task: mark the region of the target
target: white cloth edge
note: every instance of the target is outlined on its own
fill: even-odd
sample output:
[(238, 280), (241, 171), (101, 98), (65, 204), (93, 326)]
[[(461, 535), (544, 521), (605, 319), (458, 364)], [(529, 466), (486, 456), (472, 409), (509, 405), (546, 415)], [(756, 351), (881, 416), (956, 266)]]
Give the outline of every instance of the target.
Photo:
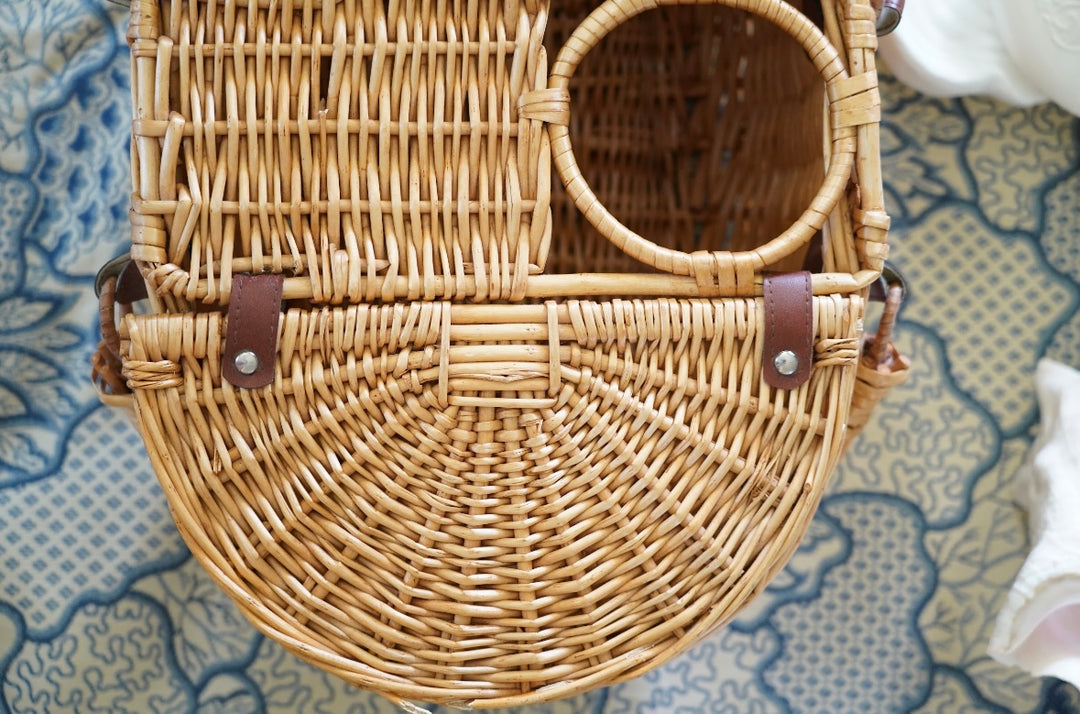
[(1004, 604), (998, 615), (987, 653), (1000, 662), (1022, 668), (1038, 676), (1054, 676), (1080, 686), (1080, 372), (1059, 363), (1043, 359), (1036, 369), (1036, 385), (1041, 414), (1040, 432), (1025, 462), (1016, 475), (1017, 500), (1027, 510), (1032, 548), (1016, 577)]

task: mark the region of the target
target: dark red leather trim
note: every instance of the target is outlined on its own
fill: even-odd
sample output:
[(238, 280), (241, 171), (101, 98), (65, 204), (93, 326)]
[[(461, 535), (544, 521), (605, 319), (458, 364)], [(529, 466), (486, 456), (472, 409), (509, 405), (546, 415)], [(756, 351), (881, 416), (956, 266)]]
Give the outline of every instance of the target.
[(873, 5), (878, 14), (877, 23), (877, 34), (880, 36), (888, 35), (896, 29), (901, 21), (905, 5), (905, 0), (874, 0)]
[(134, 261), (129, 261), (120, 273), (117, 280), (115, 298), (117, 303), (129, 305), (148, 298), (146, 284), (138, 267)]
[[(224, 378), (237, 387), (256, 388), (267, 386), (274, 381), (279, 325), (284, 277), (280, 274), (234, 275), (229, 305), (222, 373)], [(254, 372), (246, 374), (236, 367), (236, 356), (247, 351), (254, 353), (258, 365)]]
[[(806, 271), (765, 276), (764, 284), (765, 334), (764, 338), (763, 375), (767, 384), (778, 389), (796, 389), (809, 379), (813, 355), (813, 303), (811, 274)], [(786, 352), (792, 353), (798, 362), (796, 371), (789, 375), (781, 374), (776, 365), (777, 357)]]

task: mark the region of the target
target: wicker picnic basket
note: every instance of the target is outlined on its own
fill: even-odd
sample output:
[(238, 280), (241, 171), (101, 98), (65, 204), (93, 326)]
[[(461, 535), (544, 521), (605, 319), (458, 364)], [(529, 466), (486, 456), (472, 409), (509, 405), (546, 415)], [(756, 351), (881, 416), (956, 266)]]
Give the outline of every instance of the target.
[[(673, 657), (726, 622), (780, 570), (802, 537), (846, 441), (862, 346), (865, 299), (882, 271), (887, 233), (879, 165), (875, 13), (868, 0), (827, 0), (801, 8), (776, 0), (718, 0), (681, 6), (673, 0), (610, 0), (595, 8), (579, 0), (134, 0), (130, 32), (134, 94), (132, 259), (150, 300), (148, 313), (127, 315), (94, 368), (107, 395), (133, 394), (135, 415), (177, 523), (196, 558), (258, 628), (297, 655), (355, 684), (393, 698), (471, 707), (534, 704), (635, 677)], [(856, 400), (860, 423), (898, 369), (870, 369)], [(799, 271), (814, 244), (820, 269)]]

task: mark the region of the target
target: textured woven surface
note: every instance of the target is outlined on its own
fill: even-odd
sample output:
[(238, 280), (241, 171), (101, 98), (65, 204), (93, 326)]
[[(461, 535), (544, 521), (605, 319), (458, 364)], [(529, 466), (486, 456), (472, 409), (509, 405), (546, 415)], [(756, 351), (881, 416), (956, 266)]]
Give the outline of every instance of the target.
[(541, 49), (543, 22), (538, 6), (499, 2), (424, 5), (302, 2), (265, 6), (218, 2), (171, 3), (135, 0), (130, 31), (136, 78), (137, 219), (132, 258), (160, 267), (147, 276), (152, 286), (175, 294), (174, 300), (228, 300), (232, 273), (273, 271), (306, 276), (308, 292), (317, 303), (394, 297), (398, 277), (408, 280), (407, 294), (432, 298), (435, 278), (444, 279), (446, 297), (468, 291), (483, 299), (519, 296), (529, 269), (537, 270), (548, 239), (548, 182), (537, 179), (545, 139), (539, 122), (517, 122), (517, 100), (546, 81)]
[[(849, 335), (862, 310), (856, 299), (817, 302), (818, 356), (809, 384), (793, 392), (751, 393), (761, 376), (755, 345), (760, 318), (756, 301), (580, 303), (498, 310), (511, 332), (547, 313), (556, 344), (532, 344), (526, 334), (491, 345), (500, 324), (487, 316), (478, 331), (464, 320), (491, 308), (452, 310), (450, 305), (368, 308), (289, 312), (282, 323), (279, 387), (239, 392), (208, 371), (194, 374), (182, 365), (220, 348), (219, 314), (131, 321), (127, 367), (152, 456), (189, 544), (253, 621), (300, 653), (359, 685), (413, 699), (458, 702), (556, 697), (633, 675), (674, 655), (731, 616), (789, 556), (808, 523), (840, 446), (842, 405), (853, 387), (857, 341)], [(508, 393), (476, 389), (500, 360), (541, 384)], [(453, 341), (447, 402), (441, 402), (432, 348), (447, 331)], [(550, 399), (545, 393), (549, 352), (555, 356), (560, 388)], [(686, 377), (650, 365), (660, 358), (691, 370)], [(538, 352), (534, 373), (522, 361)]]
[[(614, 19), (617, 2), (587, 18), (583, 3), (491, 3), (466, 7), (300, 2), (249, 9), (241, 3), (136, 1), (130, 30), (135, 78), (133, 250), (165, 309), (181, 311), (195, 302), (227, 303), (234, 273), (271, 271), (287, 273), (286, 296), (330, 303), (401, 299), (500, 299), (577, 294), (557, 273), (641, 271), (647, 266), (694, 280), (675, 280), (650, 294), (681, 295), (693, 286), (709, 295), (753, 295), (752, 275), (794, 263), (845, 191), (857, 148), (864, 167), (857, 257), (842, 236), (852, 227), (833, 226), (829, 268), (860, 276), (843, 284), (849, 292), (870, 282), (859, 270), (880, 268), (886, 226), (876, 185), (876, 117), (873, 18), (870, 6), (844, 0), (825, 23), (839, 51), (798, 11), (764, 0), (746, 4), (770, 20), (726, 7), (667, 7), (637, 18), (638, 7)], [(558, 172), (579, 209), (620, 251), (612, 250), (560, 199), (554, 225), (550, 217), (550, 185)], [(610, 294), (643, 294), (639, 283), (615, 281)], [(579, 168), (599, 182), (597, 202)], [(826, 88), (830, 104), (827, 127), (820, 111)], [(822, 185), (823, 147), (832, 157)], [(614, 30), (615, 35), (590, 52), (599, 37)], [(551, 253), (557, 265), (541, 277)], [(617, 222), (628, 219), (644, 237)], [(573, 149), (565, 126), (574, 122)], [(548, 12), (556, 26), (545, 36)]]
[[(641, 680), (528, 712), (889, 711), (1080, 712), (1074, 690), (998, 666), (984, 656), (989, 625), (1024, 552), (1024, 525), (1010, 499), (1009, 482), (1035, 418), (1029, 373), (1042, 353), (1078, 366), (1076, 208), (1079, 195), (1076, 121), (1052, 108), (1019, 111), (981, 100), (934, 102), (887, 82), (884, 145), (889, 207), (897, 222), (895, 255), (914, 282), (913, 299), (904, 315), (902, 347), (915, 358), (916, 376), (892, 395), (842, 466), (795, 560), (736, 624)], [(391, 712), (386, 704), (306, 665), (256, 633), (183, 548), (138, 438), (120, 416), (99, 406), (85, 380), (95, 309), (90, 293), (93, 271), (126, 242), (128, 108), (126, 20), (85, 2), (0, 2), (0, 32), (9, 51), (3, 73), (0, 239), (1, 261), (0, 572), (0, 711), (64, 712), (93, 707), (114, 712)]]
[[(805, 531), (841, 451), (859, 354), (866, 288), (881, 265), (886, 227), (879, 170), (874, 13), (865, 1), (825, 3), (825, 32), (791, 6), (760, 0), (735, 8), (678, 8), (660, 40), (638, 6), (614, 0), (599, 8), (550, 7), (572, 31), (567, 38), (545, 38), (548, 4), (425, 5), (298, 2), (280, 5), (137, 0), (129, 24), (134, 82), (132, 254), (152, 289), (155, 314), (124, 318), (120, 353), (150, 456), (190, 549), (257, 627), (306, 660), (387, 697), (466, 706), (501, 706), (547, 701), (638, 676), (678, 654), (726, 622), (781, 569)], [(780, 319), (761, 295), (763, 272), (802, 255), (814, 235), (823, 235), (824, 269), (786, 309), (808, 311), (804, 378), (778, 388), (763, 366)], [(278, 335), (263, 382), (238, 384), (228, 371), (234, 327), (263, 319)], [(283, 273), (286, 310), (237, 312), (243, 291), (235, 274)], [(685, 233), (674, 246), (658, 245), (608, 212), (622, 204), (649, 230)], [(555, 172), (582, 218), (552, 221), (549, 185)], [(609, 243), (640, 263), (629, 274), (617, 274), (597, 242)], [(591, 191), (581, 169), (592, 170), (613, 200), (609, 207)], [(595, 50), (603, 60), (578, 83), (576, 69)], [(549, 256), (563, 256), (565, 274), (546, 269)]]

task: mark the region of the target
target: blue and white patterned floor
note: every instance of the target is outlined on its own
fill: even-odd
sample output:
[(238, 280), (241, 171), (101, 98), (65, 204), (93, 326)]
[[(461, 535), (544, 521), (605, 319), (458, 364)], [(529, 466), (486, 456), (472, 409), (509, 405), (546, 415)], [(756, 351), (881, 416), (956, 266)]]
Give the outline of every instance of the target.
[[(530, 713), (627, 712), (1080, 712), (1080, 696), (1073, 688), (998, 665), (984, 654), (995, 615), (1026, 552), (1024, 520), (1012, 501), (1010, 481), (1038, 423), (1031, 377), (1042, 354), (1080, 367), (1080, 122), (1051, 107), (1017, 111), (983, 99), (936, 102), (886, 80), (887, 115), (883, 137), (890, 212), (895, 216), (894, 257), (914, 283), (900, 342), (916, 363), (911, 381), (892, 395), (840, 470), (802, 548), (775, 584), (735, 624), (665, 668), (634, 682), (561, 703), (530, 709)], [(140, 441), (122, 416), (99, 406), (85, 376), (96, 333), (91, 281), (98, 265), (121, 250), (127, 237), (128, 67), (124, 11), (99, 0), (0, 0), (0, 712), (281, 712), (391, 712), (393, 707), (309, 668), (254, 632), (188, 556), (144, 457)]]

